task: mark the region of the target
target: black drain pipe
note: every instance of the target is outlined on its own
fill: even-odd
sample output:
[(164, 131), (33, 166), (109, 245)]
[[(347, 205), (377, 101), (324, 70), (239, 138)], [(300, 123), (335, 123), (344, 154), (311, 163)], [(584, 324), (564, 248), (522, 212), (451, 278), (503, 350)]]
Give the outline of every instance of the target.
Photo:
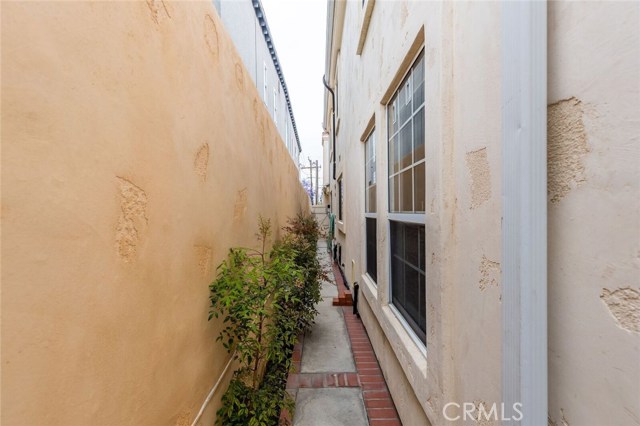
[(336, 180), (336, 163), (335, 140), (335, 95), (334, 90), (330, 87), (326, 81), (326, 76), (323, 76), (323, 83), (324, 85), (330, 93), (332, 97), (332, 145), (333, 159), (332, 163), (333, 171), (333, 180)]

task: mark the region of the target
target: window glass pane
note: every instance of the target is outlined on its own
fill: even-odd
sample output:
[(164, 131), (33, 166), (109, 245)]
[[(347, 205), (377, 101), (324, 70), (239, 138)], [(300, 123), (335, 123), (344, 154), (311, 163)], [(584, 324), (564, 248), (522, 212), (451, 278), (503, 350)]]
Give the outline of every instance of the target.
[(419, 245), (419, 226), (405, 226), (405, 260), (409, 263), (413, 265), (418, 266), (418, 259), (420, 254)]
[(411, 79), (407, 78), (403, 84), (400, 91), (397, 101), (399, 102), (399, 119), (400, 125), (404, 124), (410, 117), (412, 113), (412, 105), (411, 98), (412, 100)]
[(371, 169), (372, 183), (376, 183), (376, 161), (375, 140), (375, 128), (372, 132), (371, 136), (370, 136), (368, 144), (370, 148), (370, 156), (372, 165)]
[(389, 204), (389, 208), (391, 212), (398, 212), (400, 207), (399, 192), (399, 176), (397, 175), (389, 179), (389, 198), (390, 202)]
[(391, 286), (392, 302), (416, 334), (422, 341), (426, 343), (426, 283), (424, 273), (419, 270), (417, 263), (424, 263), (420, 258), (424, 254), (421, 244), (424, 234), (424, 226), (392, 221), (390, 222), (391, 240)]
[(414, 167), (414, 201), (415, 205), (414, 207), (416, 212), (425, 212), (425, 164), (424, 162)]
[(399, 156), (400, 164), (400, 170), (409, 166), (412, 164), (412, 131), (411, 124), (409, 123), (400, 130)]
[(375, 213), (376, 211), (376, 185), (372, 185), (374, 186), (369, 187), (367, 191), (368, 195), (368, 199), (367, 212), (371, 213)]
[(423, 225), (421, 228), (420, 226), (419, 237), (420, 238), (419, 247), (420, 253), (418, 259), (418, 264), (419, 268), (421, 271), (425, 271), (426, 253), (426, 248), (425, 243), (426, 245), (425, 236), (425, 228)]
[(396, 135), (390, 140), (389, 145), (389, 174), (397, 173), (400, 169), (400, 164), (398, 156), (398, 143), (399, 135)]
[(376, 223), (376, 219), (372, 218), (366, 218), (366, 262), (367, 272), (372, 279), (377, 282), (377, 258)]
[(413, 211), (413, 202), (412, 195), (413, 189), (412, 174), (413, 172), (411, 168), (399, 175), (398, 189), (400, 197), (399, 204), (399, 211), (405, 212), (409, 212)]
[(420, 107), (420, 106), (424, 101), (424, 56), (422, 53), (413, 70), (413, 85), (414, 89), (413, 96), (413, 100), (414, 110)]
[(404, 277), (404, 290), (405, 294), (404, 307), (410, 317), (419, 323), (420, 313), (420, 289), (419, 287), (420, 275), (416, 269), (408, 265), (405, 265), (404, 272), (405, 272)]
[(371, 184), (371, 165), (370, 161), (367, 161), (365, 164), (365, 186), (367, 186)]
[(370, 174), (370, 184), (376, 184), (376, 167), (375, 158), (374, 158), (371, 163)]
[(420, 213), (426, 211), (425, 189), (426, 163), (423, 164), (426, 157), (425, 146), (425, 118), (424, 85), (425, 74), (424, 53), (421, 52), (408, 74), (398, 88), (386, 110), (389, 118), (388, 153), (389, 181), (389, 212)]
[(419, 291), (420, 289), (419, 298), (419, 319), (418, 323), (419, 327), (425, 336), (426, 341), (426, 276), (423, 274), (419, 274)]
[(425, 152), (424, 153), (425, 148), (424, 143), (425, 143), (424, 124), (424, 108), (421, 108), (416, 114), (413, 119), (413, 123), (414, 159), (414, 163), (424, 158)]
[(391, 103), (388, 108), (388, 118), (389, 134), (390, 136), (397, 132), (398, 127), (397, 112), (397, 99), (394, 99)]
[(391, 264), (392, 272), (392, 281), (394, 284), (392, 287), (392, 303), (400, 306), (404, 305), (404, 263), (400, 260), (396, 258), (392, 258)]

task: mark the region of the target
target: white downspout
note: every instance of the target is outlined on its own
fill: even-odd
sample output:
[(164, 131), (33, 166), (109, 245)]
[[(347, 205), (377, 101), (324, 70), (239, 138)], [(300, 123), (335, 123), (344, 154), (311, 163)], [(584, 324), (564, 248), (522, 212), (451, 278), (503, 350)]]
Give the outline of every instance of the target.
[[(503, 88), (503, 172), (502, 277), (503, 299), (502, 339), (503, 351), (503, 401), (505, 405), (505, 419), (503, 425), (539, 426), (547, 424), (548, 411), (547, 342), (547, 163), (546, 134), (547, 84), (547, 2), (535, 1), (507, 1), (502, 4)], [(522, 417), (513, 408), (515, 403), (521, 403)]]

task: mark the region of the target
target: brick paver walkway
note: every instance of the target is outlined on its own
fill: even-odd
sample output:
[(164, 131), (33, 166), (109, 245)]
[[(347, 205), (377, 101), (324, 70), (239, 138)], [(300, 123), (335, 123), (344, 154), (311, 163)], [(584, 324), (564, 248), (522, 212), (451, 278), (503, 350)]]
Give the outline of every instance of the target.
[[(353, 364), (345, 367), (345, 371), (304, 372), (303, 359), (305, 348), (305, 339), (303, 335), (294, 350), (293, 359), (294, 368), (288, 379), (287, 388), (297, 401), (301, 402), (298, 391), (302, 389), (326, 389), (322, 396), (332, 395), (329, 390), (334, 389), (348, 388), (352, 389), (346, 397), (344, 393), (335, 393), (336, 403), (342, 398), (353, 398), (353, 406), (348, 409), (358, 411), (357, 405), (364, 403), (364, 409), (366, 413), (366, 419), (361, 419), (371, 426), (397, 426), (401, 425), (396, 409), (389, 392), (383, 375), (363, 324), (357, 316), (353, 314), (351, 306), (334, 306), (330, 308), (340, 310), (348, 336), (348, 342), (355, 365), (356, 372), (353, 372)], [(343, 423), (337, 422), (335, 418), (324, 422), (322, 418), (315, 418), (311, 422), (306, 418), (301, 421), (301, 407), (297, 407), (293, 422), (294, 426), (332, 424), (342, 424), (352, 426), (357, 419), (345, 418)], [(340, 274), (329, 272), (331, 283), (337, 286), (337, 293), (342, 295), (346, 289)], [(328, 261), (328, 256), (324, 250), (319, 250), (322, 264), (327, 265)], [(303, 404), (309, 404), (306, 398)]]

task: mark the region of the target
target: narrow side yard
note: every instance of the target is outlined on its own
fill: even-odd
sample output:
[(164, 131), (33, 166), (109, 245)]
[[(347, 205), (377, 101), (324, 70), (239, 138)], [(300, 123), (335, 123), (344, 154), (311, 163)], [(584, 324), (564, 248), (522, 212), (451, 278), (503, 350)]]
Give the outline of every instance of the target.
[(322, 300), (317, 307), (319, 312), (311, 332), (306, 334), (294, 348), (294, 370), (288, 377), (287, 388), (296, 400), (296, 407), (293, 419), (294, 426), (340, 426), (344, 425), (357, 426), (397, 426), (401, 425), (396, 409), (390, 395), (367, 334), (360, 320), (354, 315), (350, 306), (332, 306), (333, 298), (338, 297), (339, 286), (345, 287), (340, 274), (333, 274), (332, 264), (324, 241), (319, 241), (318, 246), (318, 258), (330, 277), (322, 285)]

